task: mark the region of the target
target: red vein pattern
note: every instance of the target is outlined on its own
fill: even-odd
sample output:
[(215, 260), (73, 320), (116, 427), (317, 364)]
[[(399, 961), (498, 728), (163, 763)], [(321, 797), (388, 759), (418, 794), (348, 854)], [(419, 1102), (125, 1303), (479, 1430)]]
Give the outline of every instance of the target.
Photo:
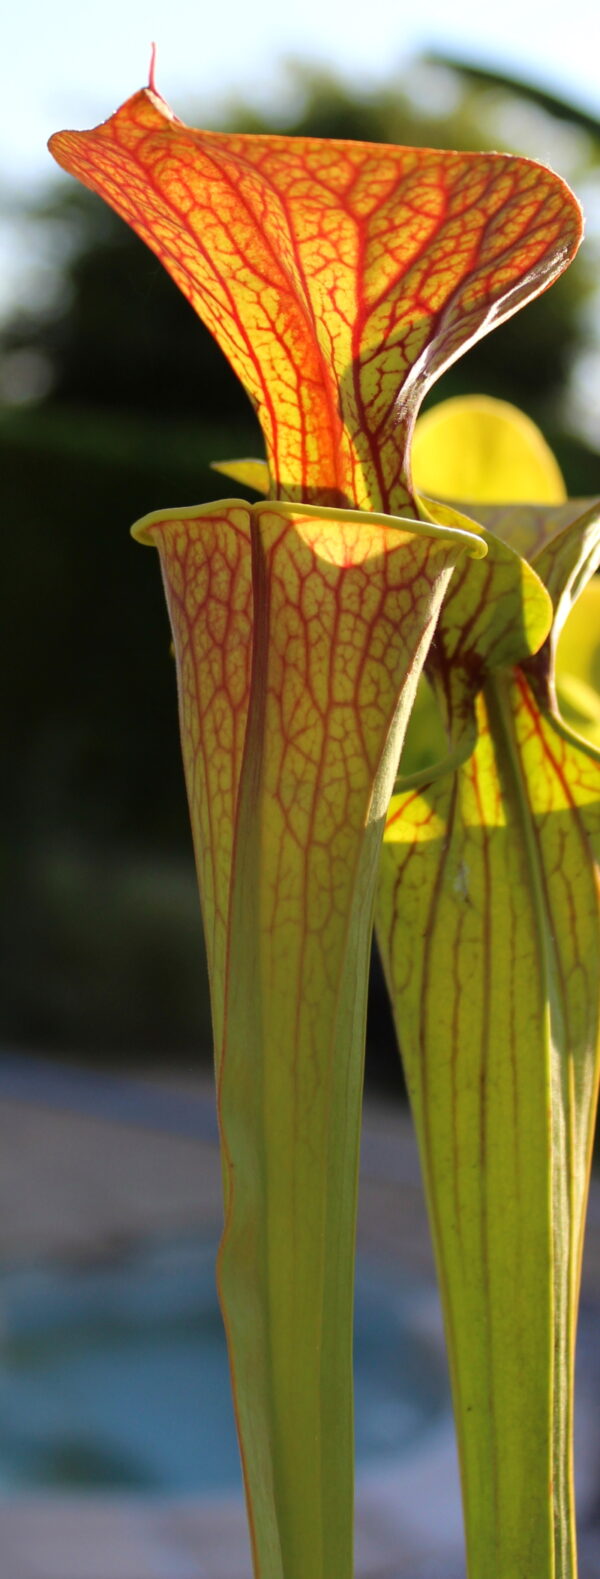
[[(257, 1579), (350, 1579), (352, 1572), (351, 1335), (356, 1183), (370, 924), (382, 827), (415, 686), (452, 569), (469, 539), (415, 523), (412, 534), (376, 514), (415, 516), (407, 449), (418, 406), (429, 384), (467, 345), (549, 285), (579, 246), (582, 219), (574, 196), (550, 170), (513, 157), (199, 132), (178, 123), (151, 86), (91, 133), (60, 133), (50, 145), (58, 161), (111, 204), (152, 248), (218, 340), (257, 408), (266, 443), (273, 503), (251, 509), (232, 503), (148, 518), (140, 530), (159, 548), (174, 633), (184, 760), (207, 934), (217, 1054), (227, 1217), (219, 1264)], [(489, 1248), (487, 1178), (503, 1161), (487, 1113), (488, 1056), (495, 1035), (494, 925), (488, 917), (496, 870), (485, 817), (495, 795), (478, 756), (461, 774), (463, 856), (453, 870), (449, 849), (417, 895), (417, 923), (404, 951), (433, 936), (437, 900), (445, 908), (449, 875), (459, 930), (438, 933), (441, 955), (450, 949), (450, 987), (441, 1008), (455, 1036), (473, 1020), (485, 1053), (462, 1107), (450, 1101), (458, 1211), (468, 1265), (466, 1219), (475, 1165), (485, 1180), (472, 1242), (482, 1257)], [(487, 577), (461, 580), (444, 636), (472, 697), (492, 661), (513, 662), (545, 637), (548, 607), (536, 577), (499, 546)], [(413, 872), (446, 813), (423, 802), (402, 826), (414, 836)], [(485, 1363), (483, 1399), (492, 1431), (500, 1430), (497, 1404)], [(431, 952), (415, 969), (431, 1017)], [(470, 846), (477, 848), (483, 913), (472, 898)], [(496, 1003), (517, 1004), (518, 962)], [(512, 1560), (494, 1579), (536, 1570)], [(517, 1078), (498, 1056), (493, 1069), (500, 1083)], [(459, 1080), (459, 1060), (450, 1059), (450, 1082)], [(515, 1472), (491, 1455), (498, 1476)], [(459, 1174), (468, 1157), (470, 1194)], [(418, 1078), (430, 1079), (428, 1051)]]
[(415, 514), (405, 449), (419, 405), (429, 383), (469, 344), (547, 286), (566, 266), (580, 243), (581, 217), (576, 200), (561, 180), (543, 167), (513, 156), (445, 152), (381, 145), (199, 132), (177, 121), (157, 93), (145, 89), (130, 99), (104, 124), (89, 133), (58, 133), (49, 145), (58, 162), (106, 199), (155, 252), (216, 337), (255, 403), (264, 433), (274, 497), (399, 514)]
[[(404, 530), (373, 515), (329, 513), (276, 504), (226, 505), (148, 517), (135, 531), (160, 553), (176, 652), (184, 764), (207, 927), (225, 1183), (226, 1223), (219, 1264), (257, 1574), (273, 1579), (324, 1579), (331, 1573), (350, 1579), (352, 1568), (352, 1280), (356, 1173), (371, 914), (379, 848), (402, 735), (426, 649), (455, 561), (470, 539), (422, 527)], [(338, 1178), (340, 1151), (347, 1164)]]
[[(143, 522), (135, 534), (159, 548), (178, 671), (179, 719), (202, 910), (210, 982), (223, 982), (226, 966), (229, 898), (238, 789), (244, 749), (252, 667), (253, 625), (252, 560), (249, 510), (241, 504), (196, 518), (195, 511), (186, 510), (148, 529)], [(221, 994), (213, 993), (212, 1001), (215, 1048), (220, 1057), (223, 1032)]]
[[(519, 1572), (576, 1579), (572, 1465), (572, 1383), (581, 1255), (598, 1083), (600, 1004), (600, 755), (569, 734), (551, 708), (555, 635), (535, 594), (525, 563), (492, 547), (480, 566), (459, 567), (444, 604), (435, 639), (434, 682), (453, 716), (475, 706), (472, 753), (463, 764), (393, 798), (386, 831), (375, 920), (419, 1137), (445, 1311), (459, 1441), (470, 1572), (474, 1579), (512, 1579)], [(600, 521), (598, 505), (496, 512), (508, 544), (524, 530), (538, 549), (534, 564), (552, 595), (555, 625), (560, 622), (600, 555)]]
[[(270, 809), (261, 814), (269, 829), (268, 843), (275, 848), (279, 839), (297, 853), (311, 849), (315, 887), (302, 930), (301, 947), (314, 932), (321, 977), (328, 972), (321, 931), (345, 911), (350, 877), (344, 852), (336, 857), (337, 840), (344, 841), (348, 827), (363, 826), (373, 812), (366, 803), (355, 809), (355, 784), (375, 783), (381, 749), (378, 695), (393, 670), (400, 694), (407, 683), (412, 694), (439, 605), (453, 566), (469, 541), (466, 536), (407, 532), (368, 514), (283, 515), (265, 505), (226, 504), (151, 516), (135, 528), (137, 537), (158, 546), (177, 657), (181, 736), (203, 903), (211, 977), (221, 978), (225, 964), (227, 919), (242, 760), (265, 760), (259, 789)], [(274, 938), (285, 939), (288, 881), (279, 851), (271, 874), (272, 892), (266, 924)], [(256, 553), (269, 545), (268, 627), (261, 628), (260, 650), (256, 650)], [(253, 663), (256, 667), (255, 699), (251, 743), (246, 738)], [(385, 615), (386, 598), (392, 600), (398, 630)], [(398, 679), (398, 652), (405, 653), (405, 674)], [(298, 902), (293, 906), (292, 927), (297, 926)], [(316, 874), (322, 864), (324, 875), (319, 891)], [(261, 738), (268, 731), (268, 751)]]
[[(488, 550), (484, 560), (461, 564), (457, 569), (445, 600), (427, 663), (428, 672), (436, 690), (449, 736), (455, 741), (473, 718), (474, 702), (487, 673), (527, 659), (537, 651), (548, 635), (552, 622), (552, 601), (536, 570), (506, 542), (485, 529), (481, 532)], [(441, 523), (468, 526), (468, 518), (451, 507), (430, 501), (432, 518)]]

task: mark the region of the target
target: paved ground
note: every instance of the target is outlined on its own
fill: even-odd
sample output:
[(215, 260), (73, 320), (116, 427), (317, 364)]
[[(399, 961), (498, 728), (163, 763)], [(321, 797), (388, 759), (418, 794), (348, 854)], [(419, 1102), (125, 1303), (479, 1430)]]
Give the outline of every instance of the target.
[[(157, 1236), (216, 1232), (220, 1219), (220, 1182), (209, 1089), (199, 1081), (122, 1083), (107, 1088), (75, 1073), (56, 1083), (34, 1066), (24, 1082), (17, 1067), (0, 1085), (0, 1264), (48, 1261), (85, 1266)], [(0, 1579), (250, 1579), (244, 1512), (237, 1500), (144, 1499), (106, 1496), (25, 1498), (0, 1503)], [(451, 1423), (446, 1419), (428, 1435), (423, 1447), (385, 1477), (359, 1479), (357, 1513), (357, 1579), (462, 1579), (462, 1543), (456, 1465)], [(402, 1266), (423, 1287), (422, 1316), (435, 1343), (442, 1341), (431, 1254), (414, 1140), (408, 1119), (399, 1111), (370, 1103), (365, 1118), (359, 1235), (359, 1247), (383, 1265)], [(580, 1579), (600, 1578), (600, 1185), (593, 1186), (584, 1281), (584, 1373), (578, 1422), (580, 1497), (583, 1522)]]

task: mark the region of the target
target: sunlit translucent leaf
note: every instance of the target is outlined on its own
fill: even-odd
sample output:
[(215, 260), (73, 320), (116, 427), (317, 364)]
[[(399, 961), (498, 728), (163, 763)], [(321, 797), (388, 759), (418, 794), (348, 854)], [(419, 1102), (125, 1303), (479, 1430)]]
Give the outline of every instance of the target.
[(559, 635), (579, 595), (600, 563), (600, 501), (593, 501), (585, 508), (580, 507), (578, 518), (559, 528), (532, 559), (536, 569), (551, 595), (554, 606), (553, 637), (553, 652)]
[(546, 168), (514, 157), (316, 140), (201, 132), (183, 126), (154, 91), (135, 95), (103, 125), (87, 133), (59, 133), (50, 144), (57, 161), (108, 200), (154, 250), (215, 335), (255, 402), (264, 436), (275, 496), (407, 514), (414, 511), (405, 444), (426, 387), (464, 348), (549, 284), (571, 259), (581, 237), (581, 213), (569, 189)]
[(555, 667), (557, 643), (562, 629), (578, 599), (600, 562), (600, 502), (570, 501), (569, 506), (547, 509), (545, 526), (539, 532), (540, 547), (532, 554), (532, 564), (551, 597), (554, 611), (551, 631), (537, 652), (525, 661), (524, 668), (534, 684), (542, 709), (555, 710)]
[[(583, 518), (587, 515), (587, 556), (594, 555), (596, 504), (564, 499), (564, 486), (555, 461), (538, 428), (513, 405), (476, 395), (443, 402), (418, 420), (413, 448), (413, 474), (417, 488), (424, 494), (439, 494), (469, 502), (460, 509), (475, 514), (484, 527), (520, 555), (530, 560), (545, 580), (545, 560), (538, 557), (550, 539), (553, 560), (566, 557), (567, 566), (574, 540), (579, 543)], [(572, 639), (558, 659), (557, 688), (565, 720), (591, 741), (600, 743), (600, 704), (593, 699), (578, 641)], [(421, 683), (401, 763), (404, 777), (442, 760), (442, 718), (424, 679)], [(581, 634), (589, 610), (587, 646), (600, 628), (600, 608), (592, 608), (593, 586), (585, 588), (577, 628)], [(572, 603), (568, 597), (555, 613), (551, 651)], [(588, 563), (570, 577), (576, 594), (591, 568)], [(600, 657), (595, 685), (600, 687)], [(551, 507), (540, 503), (545, 496)], [(490, 575), (493, 555), (487, 568)]]
[(596, 576), (584, 588), (568, 616), (559, 636), (556, 652), (556, 689), (560, 714), (572, 728), (596, 746), (600, 748), (600, 579)]
[(600, 578), (596, 577), (584, 588), (561, 631), (557, 647), (556, 658), (558, 670), (576, 675), (593, 691), (600, 693)]
[[(474, 702), (487, 673), (522, 660), (537, 652), (550, 632), (553, 611), (550, 597), (536, 571), (500, 538), (480, 527), (487, 549), (485, 560), (472, 563), (473, 575), (464, 564), (457, 569), (445, 600), (428, 661), (428, 672), (450, 740), (455, 746), (461, 738), (474, 744)], [(476, 529), (475, 523), (451, 506), (421, 497), (422, 513), (442, 525)]]
[(226, 1214), (219, 1269), (257, 1574), (263, 1579), (351, 1579), (353, 1454), (351, 1378), (353, 1253), (370, 922), (382, 832), (403, 734), (418, 676), (453, 565), (467, 547), (479, 554), (483, 545), (463, 533), (357, 513), (227, 501), (219, 505), (146, 517), (135, 534), (159, 549), (176, 652), (183, 754), (206, 926), (214, 1023)]
[(560, 503), (566, 499), (564, 483), (554, 456), (538, 428), (525, 414), (508, 403), (487, 396), (460, 396), (441, 403), (421, 417), (417, 423), (412, 451), (413, 486), (420, 492), (449, 500), (491, 504), (530, 501), (539, 505)]
[(267, 496), (269, 492), (269, 475), (267, 463), (261, 460), (246, 459), (214, 462), (211, 463), (211, 469), (236, 482), (255, 490), (259, 494)]
[[(59, 134), (51, 144), (58, 161), (106, 198), (152, 248), (215, 335), (249, 392), (263, 428), (272, 495), (290, 508), (235, 504), (145, 522), (161, 553), (177, 657), (184, 756), (209, 943), (225, 1180), (226, 1224), (220, 1267), (256, 1569), (263, 1579), (351, 1579), (351, 1318), (356, 1164), (370, 922), (381, 827), (410, 703), (459, 541), (369, 516), (358, 525), (341, 507), (415, 517), (407, 445), (421, 399), (434, 378), (469, 345), (549, 284), (569, 262), (580, 240), (581, 219), (574, 197), (551, 171), (508, 156), (195, 132), (178, 122), (153, 90), (138, 94), (95, 132)], [(490, 581), (460, 586), (445, 637), (452, 647), (452, 619), (468, 615), (469, 660), (462, 663), (469, 699), (447, 697), (446, 713), (472, 715), (478, 685), (494, 660), (511, 661), (545, 639), (549, 604), (541, 583), (500, 543), (489, 544), (495, 561)], [(251, 575), (252, 656), (244, 623)]]
[[(420, 1143), (445, 1311), (460, 1451), (470, 1576), (474, 1579), (513, 1579), (516, 1573), (575, 1579), (575, 1557), (572, 1488), (572, 1376), (581, 1248), (597, 1086), (600, 935), (597, 862), (600, 855), (600, 758), (552, 715), (554, 631), (539, 642), (532, 623), (530, 657), (503, 649), (502, 620), (517, 592), (517, 582), (498, 599), (499, 643), (488, 640), (486, 662), (479, 664), (475, 587), (495, 574), (492, 547), (488, 564), (455, 575), (441, 614), (430, 671), (451, 731), (467, 707), (475, 704), (475, 748), (460, 761), (394, 798), (386, 827), (376, 921)], [(560, 621), (597, 561), (600, 537), (599, 508), (576, 505), (517, 512), (519, 531), (539, 548), (533, 564), (552, 595), (554, 621)], [(478, 514), (501, 529), (504, 545), (515, 540), (512, 512), (480, 508)], [(430, 505), (438, 519), (450, 519), (438, 505)]]
[(383, 853), (376, 930), (392, 998), (423, 1163), (444, 1303), (460, 1447), (470, 1572), (475, 1578), (573, 1574), (570, 1442), (572, 1360), (582, 1234), (597, 1075), (599, 916), (591, 847), (600, 850), (600, 764), (542, 719), (526, 682), (488, 679), (477, 704), (478, 748), (461, 770), (393, 801)]
[[(460, 396), (437, 405), (417, 421), (412, 449), (412, 471), (414, 486), (419, 494), (464, 501), (461, 508), (476, 515), (496, 536), (502, 538), (502, 522), (509, 518), (510, 532), (506, 540), (519, 553), (527, 553), (532, 533), (532, 511), (528, 506), (526, 522), (514, 510), (498, 509), (498, 502), (519, 504), (523, 500), (560, 504), (565, 498), (564, 483), (553, 455), (536, 425), (512, 404), (485, 396)], [(411, 776), (442, 760), (447, 749), (442, 717), (424, 677), (420, 683), (402, 758), (402, 777)], [(540, 511), (533, 511), (537, 523)]]

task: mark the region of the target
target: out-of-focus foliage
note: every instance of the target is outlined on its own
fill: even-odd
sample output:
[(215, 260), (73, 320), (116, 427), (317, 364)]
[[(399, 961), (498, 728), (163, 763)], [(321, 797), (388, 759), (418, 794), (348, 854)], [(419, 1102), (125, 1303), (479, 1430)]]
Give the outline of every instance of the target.
[[(0, 330), (0, 495), (5, 534), (1, 614), (8, 656), (0, 680), (7, 772), (0, 778), (0, 868), (3, 880), (0, 1036), (60, 1047), (191, 1047), (201, 1035), (210, 1043), (206, 988), (189, 967), (196, 941), (194, 883), (180, 770), (168, 631), (154, 565), (127, 537), (128, 524), (151, 509), (212, 499), (216, 488), (211, 459), (260, 452), (257, 424), (240, 386), (213, 342), (154, 258), (111, 212), (67, 182), (51, 185), (32, 215), (61, 269), (54, 305), (20, 315)], [(462, 80), (457, 72), (415, 64), (375, 100), (304, 68), (290, 73), (289, 112), (277, 104), (277, 131), (477, 149), (505, 146), (549, 161), (577, 187), (584, 184), (599, 154), (591, 132), (530, 107), (524, 143), (523, 100), (497, 85)], [(470, 352), (439, 384), (439, 397), (476, 390), (514, 401), (539, 422), (558, 457), (571, 495), (600, 492), (600, 457), (569, 434), (564, 392), (584, 336), (594, 268), (583, 256), (551, 291)], [(237, 105), (224, 116), (228, 126), (259, 131), (274, 123), (255, 109)], [(202, 107), (195, 106), (188, 118), (202, 125)]]

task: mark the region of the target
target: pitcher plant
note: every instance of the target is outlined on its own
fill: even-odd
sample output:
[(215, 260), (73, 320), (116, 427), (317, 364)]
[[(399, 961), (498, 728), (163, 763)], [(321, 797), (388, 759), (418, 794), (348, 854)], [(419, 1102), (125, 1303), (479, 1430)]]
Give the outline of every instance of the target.
[[(136, 525), (134, 534), (158, 549), (173, 633), (183, 754), (209, 963), (225, 1213), (217, 1277), (227, 1336), (255, 1574), (259, 1579), (351, 1579), (353, 1506), (352, 1325), (356, 1200), (368, 966), (381, 843), (409, 716), (423, 665), (446, 676), (436, 631), (457, 585), (454, 608), (473, 632), (463, 642), (450, 618), (456, 673), (446, 711), (457, 762), (488, 738), (485, 688), (490, 660), (502, 664), (502, 719), (515, 707), (509, 665), (537, 699), (546, 683), (556, 567), (533, 569), (485, 525), (450, 506), (425, 505), (413, 487), (409, 451), (418, 408), (432, 381), (474, 341), (548, 286), (572, 259), (582, 234), (579, 207), (563, 181), (542, 166), (510, 156), (192, 130), (171, 114), (152, 81), (98, 129), (54, 136), (50, 146), (59, 163), (109, 202), (151, 247), (217, 339), (257, 409), (267, 463), (236, 463), (234, 477), (265, 484), (266, 498), (158, 511)], [(411, 803), (403, 795), (390, 814), (379, 906), (381, 935), (393, 937), (386, 877), (396, 818), (411, 849), (421, 847)], [(434, 973), (442, 1005), (463, 959), (442, 940)], [(557, 963), (550, 957), (530, 1016), (548, 1020), (543, 997)], [(459, 1123), (476, 1147), (481, 1120), (468, 1098)], [(535, 879), (529, 937), (544, 924)], [(387, 974), (397, 994), (396, 951)], [(475, 1153), (470, 1194), (480, 1189)]]

